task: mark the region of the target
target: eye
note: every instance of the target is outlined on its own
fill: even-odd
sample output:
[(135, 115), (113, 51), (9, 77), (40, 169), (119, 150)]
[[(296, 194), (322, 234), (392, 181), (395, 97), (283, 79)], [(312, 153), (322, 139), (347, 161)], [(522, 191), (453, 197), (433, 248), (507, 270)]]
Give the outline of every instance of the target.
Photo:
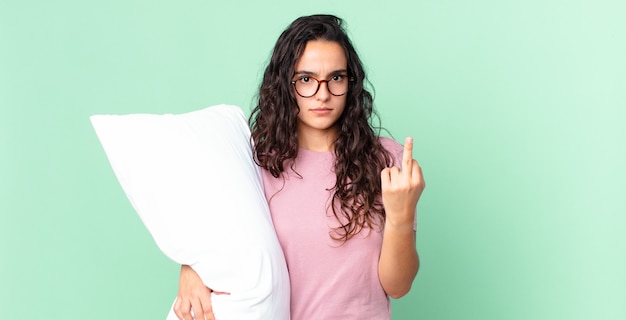
[(339, 82), (344, 80), (344, 76), (342, 75), (336, 75), (331, 78), (332, 81)]
[(311, 79), (308, 77), (301, 77), (297, 80), (303, 83), (307, 83), (311, 82)]

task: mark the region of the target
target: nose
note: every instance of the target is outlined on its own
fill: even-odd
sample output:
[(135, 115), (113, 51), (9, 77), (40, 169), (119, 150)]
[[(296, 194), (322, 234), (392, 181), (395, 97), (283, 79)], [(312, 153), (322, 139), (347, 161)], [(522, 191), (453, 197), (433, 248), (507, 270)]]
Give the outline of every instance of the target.
[[(316, 98), (317, 99), (321, 101), (325, 101), (329, 99), (331, 95), (328, 86), (328, 81), (326, 80), (320, 80), (319, 83), (319, 87), (317, 92), (315, 96)], [(325, 87), (324, 89), (322, 86), (323, 84)]]

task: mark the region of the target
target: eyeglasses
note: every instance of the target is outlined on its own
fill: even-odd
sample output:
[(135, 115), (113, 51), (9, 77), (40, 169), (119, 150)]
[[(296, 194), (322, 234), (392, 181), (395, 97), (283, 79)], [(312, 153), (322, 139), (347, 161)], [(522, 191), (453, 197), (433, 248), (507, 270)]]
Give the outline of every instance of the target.
[(320, 80), (310, 76), (302, 76), (290, 83), (295, 86), (294, 87), (297, 94), (304, 98), (308, 98), (314, 96), (318, 91), (323, 82), (327, 83), (327, 88), (330, 93), (335, 96), (341, 96), (347, 94), (349, 87), (349, 82), (354, 81), (354, 78), (349, 78), (345, 75), (335, 75), (326, 80)]

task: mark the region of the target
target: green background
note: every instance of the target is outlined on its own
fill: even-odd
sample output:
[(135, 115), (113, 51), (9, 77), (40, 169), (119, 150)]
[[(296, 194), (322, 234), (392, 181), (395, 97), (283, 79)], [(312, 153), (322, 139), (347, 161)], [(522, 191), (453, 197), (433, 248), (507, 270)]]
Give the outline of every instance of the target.
[(94, 113), (182, 113), (221, 103), (237, 104), (249, 112), (264, 67), (277, 36), (297, 16), (323, 12), (343, 16), (375, 88), (376, 104), (386, 128), (400, 141), (407, 135), (415, 136), (415, 156), (423, 167), (428, 186), (419, 205), (418, 249), (423, 263), (410, 294), (393, 302), (394, 319), (626, 319), (626, 4), (623, 0), (437, 1), (278, 1), (274, 2), (210, 1), (0, 1), (0, 312), (2, 319), (164, 319), (177, 291), (178, 267), (160, 253), (120, 188), (87, 118)]

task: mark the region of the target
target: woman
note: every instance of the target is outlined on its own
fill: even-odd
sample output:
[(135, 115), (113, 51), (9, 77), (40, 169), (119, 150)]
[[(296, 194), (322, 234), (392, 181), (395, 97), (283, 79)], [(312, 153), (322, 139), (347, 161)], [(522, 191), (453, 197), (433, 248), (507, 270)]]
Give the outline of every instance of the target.
[[(370, 125), (373, 106), (371, 94), (364, 88), (365, 76), (361, 62), (343, 28), (341, 19), (330, 15), (316, 15), (298, 18), (279, 36), (261, 85), (258, 102), (250, 118), (256, 162), (262, 167), (266, 195), (278, 237), (286, 258), (291, 284), (291, 316), (292, 320), (309, 319), (391, 319), (389, 297), (400, 298), (408, 292), (419, 267), (419, 261), (415, 246), (415, 208), (425, 185), (419, 165), (412, 157), (412, 139), (407, 137), (404, 147), (391, 139), (378, 137)], [(191, 268), (183, 265), (178, 299), (174, 308), (179, 319), (190, 319), (190, 309), (211, 319), (210, 292)]]

